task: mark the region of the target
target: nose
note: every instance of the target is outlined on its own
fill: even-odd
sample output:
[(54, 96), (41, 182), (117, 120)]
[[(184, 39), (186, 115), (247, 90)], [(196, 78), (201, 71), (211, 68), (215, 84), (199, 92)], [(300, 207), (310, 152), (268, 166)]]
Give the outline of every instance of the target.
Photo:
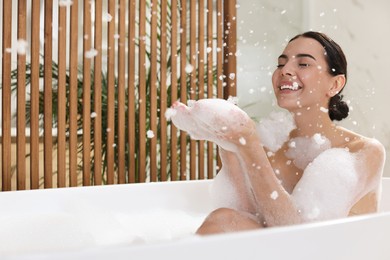
[(294, 75), (294, 71), (292, 67), (292, 64), (290, 62), (286, 62), (282, 68), (281, 69), (281, 74), (284, 76), (292, 76)]

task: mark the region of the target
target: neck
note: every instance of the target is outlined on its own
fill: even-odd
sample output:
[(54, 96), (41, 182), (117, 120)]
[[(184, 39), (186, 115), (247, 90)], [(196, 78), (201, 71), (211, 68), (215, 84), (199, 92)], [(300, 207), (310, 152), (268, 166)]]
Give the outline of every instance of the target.
[(290, 137), (310, 137), (317, 133), (325, 136), (329, 136), (336, 131), (336, 125), (331, 121), (327, 112), (324, 112), (319, 109), (308, 109), (310, 110), (305, 109), (305, 110), (294, 111), (293, 114), (296, 125), (296, 129), (291, 132)]

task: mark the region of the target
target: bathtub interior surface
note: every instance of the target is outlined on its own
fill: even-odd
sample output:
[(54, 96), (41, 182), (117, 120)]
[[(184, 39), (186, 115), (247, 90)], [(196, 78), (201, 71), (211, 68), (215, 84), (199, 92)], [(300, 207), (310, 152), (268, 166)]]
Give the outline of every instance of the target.
[(388, 250), (388, 243), (390, 236), (390, 213), (381, 213), (370, 216), (352, 217), (346, 219), (312, 224), (308, 224), (252, 231), (202, 237), (195, 236), (180, 240), (160, 243), (146, 244), (135, 246), (122, 246), (103, 248), (93, 248), (81, 251), (70, 251), (51, 254), (47, 253), (32, 255), (25, 255), (7, 258), (12, 260), (53, 259), (63, 260), (68, 259), (78, 260), (87, 259), (101, 260), (106, 259), (124, 260), (129, 259), (184, 259), (188, 260), (213, 259), (235, 260), (240, 259), (262, 259), (283, 260), (287, 259), (300, 260), (318, 260), (341, 259), (365, 260), (369, 259), (382, 260), (390, 260), (390, 250)]
[[(256, 257), (302, 259), (390, 259), (390, 254), (387, 249), (390, 236), (390, 179), (383, 179), (381, 213), (347, 218), (339, 220), (231, 234), (200, 237), (191, 235), (197, 225), (212, 209), (208, 192), (211, 181), (193, 181), (120, 185), (9, 192), (0, 193), (0, 226), (2, 231), (0, 235), (0, 255), (2, 259), (105, 259), (109, 257), (117, 259), (151, 259), (156, 258), (171, 259), (210, 259), (214, 257), (228, 259)], [(143, 223), (140, 228), (148, 228), (148, 236), (158, 236), (151, 244), (143, 238), (124, 244), (127, 228), (136, 228), (125, 224), (127, 217), (134, 221), (137, 213), (140, 217), (139, 222), (148, 222), (146, 227)], [(32, 238), (31, 234), (22, 234), (27, 230), (38, 233), (43, 225), (48, 233), (47, 238), (38, 235), (39, 241), (34, 241), (40, 250), (26, 247), (22, 250), (17, 250), (17, 243), (13, 251), (7, 250), (7, 238), (12, 237), (23, 248), (24, 236)], [(110, 233), (94, 231), (92, 238), (88, 232), (100, 229), (102, 225), (109, 229)], [(166, 234), (168, 229), (174, 226), (179, 229), (180, 233)], [(189, 214), (193, 218), (189, 227), (185, 221), (181, 223), (181, 218), (188, 218)]]

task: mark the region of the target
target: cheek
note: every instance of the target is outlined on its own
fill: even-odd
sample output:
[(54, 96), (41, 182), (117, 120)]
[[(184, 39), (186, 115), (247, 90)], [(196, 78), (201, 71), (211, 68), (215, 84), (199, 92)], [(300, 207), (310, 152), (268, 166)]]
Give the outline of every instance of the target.
[(272, 79), (272, 84), (275, 89), (277, 87), (279, 75), (280, 73), (278, 69), (277, 69), (273, 72)]

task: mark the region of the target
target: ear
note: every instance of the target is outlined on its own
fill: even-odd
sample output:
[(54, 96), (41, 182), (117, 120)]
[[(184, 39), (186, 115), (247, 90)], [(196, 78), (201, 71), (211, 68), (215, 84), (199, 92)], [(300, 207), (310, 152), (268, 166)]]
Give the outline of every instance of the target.
[(336, 95), (342, 90), (345, 85), (346, 81), (345, 75), (343, 74), (332, 77), (334, 78), (333, 79), (333, 82), (327, 93), (328, 96), (331, 97), (335, 96)]

